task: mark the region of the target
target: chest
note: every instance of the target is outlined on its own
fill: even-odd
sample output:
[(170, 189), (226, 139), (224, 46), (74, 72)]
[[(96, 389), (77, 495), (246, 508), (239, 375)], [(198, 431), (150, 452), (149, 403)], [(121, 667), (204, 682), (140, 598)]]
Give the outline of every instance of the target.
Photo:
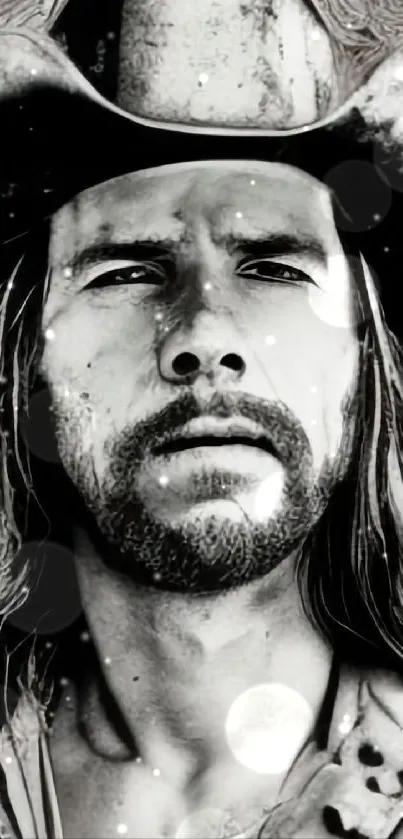
[(78, 836), (88, 839), (105, 838), (127, 835), (133, 839), (164, 839), (168, 837), (231, 837), (261, 819), (265, 812), (275, 805), (281, 779), (251, 773), (234, 763), (218, 764), (192, 780), (185, 789), (176, 789), (168, 772), (163, 773), (156, 767), (145, 766), (137, 761), (113, 762), (97, 756), (77, 737), (74, 744), (70, 739), (68, 756), (64, 753), (62, 761), (59, 747), (54, 747), (52, 756), (55, 770), (56, 788), (65, 839), (74, 839)]

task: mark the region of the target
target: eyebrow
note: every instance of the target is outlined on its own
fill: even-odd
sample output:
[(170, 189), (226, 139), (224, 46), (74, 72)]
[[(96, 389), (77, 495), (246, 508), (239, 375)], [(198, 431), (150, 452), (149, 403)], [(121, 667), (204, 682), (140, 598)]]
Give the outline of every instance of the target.
[[(241, 250), (252, 256), (274, 256), (294, 254), (308, 256), (312, 258), (326, 266), (328, 254), (323, 244), (317, 239), (305, 234), (266, 234), (252, 238), (237, 234), (230, 233), (213, 237), (214, 244), (223, 246), (232, 251)], [(128, 243), (111, 242), (91, 245), (73, 256), (69, 262), (69, 266), (75, 274), (94, 262), (112, 259), (141, 260), (150, 256), (171, 257), (185, 239), (174, 239), (135, 241)]]
[(83, 269), (88, 265), (98, 261), (113, 259), (124, 259), (128, 260), (143, 259), (148, 255), (157, 253), (163, 256), (169, 256), (178, 244), (178, 240), (149, 240), (145, 241), (135, 241), (128, 243), (104, 243), (91, 245), (73, 256), (68, 263), (70, 268), (76, 273)]
[(327, 251), (323, 244), (315, 237), (304, 234), (265, 234), (260, 237), (248, 238), (238, 235), (231, 234), (228, 236), (224, 237), (224, 241), (236, 250), (238, 248), (254, 256), (275, 256), (296, 254), (310, 257), (321, 263), (325, 266), (327, 265), (328, 255)]

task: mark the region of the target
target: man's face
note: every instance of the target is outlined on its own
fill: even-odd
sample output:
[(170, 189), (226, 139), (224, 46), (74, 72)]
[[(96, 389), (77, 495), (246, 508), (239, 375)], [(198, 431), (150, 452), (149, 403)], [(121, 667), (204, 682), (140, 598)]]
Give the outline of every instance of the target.
[(51, 388), (58, 444), (63, 466), (81, 494), (100, 539), (104, 560), (138, 580), (171, 589), (194, 591), (228, 588), (264, 576), (295, 550), (322, 513), (333, 487), (345, 472), (350, 450), (351, 416), (347, 422), (347, 399), (354, 391), (357, 357), (352, 281), (334, 224), (330, 197), (325, 187), (297, 170), (280, 164), (222, 162), (173, 166), (126, 175), (86, 191), (59, 211), (53, 220), (50, 243), (51, 284), (42, 320), (46, 341), (41, 370)]

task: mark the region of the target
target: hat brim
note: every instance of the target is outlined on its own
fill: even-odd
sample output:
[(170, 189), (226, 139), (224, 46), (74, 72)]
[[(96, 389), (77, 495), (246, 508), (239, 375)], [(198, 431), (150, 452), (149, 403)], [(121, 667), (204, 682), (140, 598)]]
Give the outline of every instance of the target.
[(377, 165), (392, 166), (396, 186), (403, 157), (403, 81), (399, 90), (391, 81), (395, 67), (403, 65), (403, 60), (396, 54), (380, 67), (369, 83), (332, 116), (311, 126), (283, 131), (242, 128), (226, 129), (204, 126), (166, 124), (143, 118), (123, 110), (102, 96), (48, 35), (24, 29), (0, 29), (0, 111), (2, 115), (2, 152), (0, 164), (1, 184), (28, 182), (33, 190), (35, 181), (41, 181), (48, 194), (55, 191), (54, 179), (77, 191), (121, 172), (189, 160), (228, 158), (274, 160), (281, 159), (308, 171), (320, 178), (339, 161), (355, 159), (376, 160)]
[(227, 127), (202, 124), (190, 124), (158, 121), (136, 114), (132, 114), (109, 101), (97, 91), (75, 65), (62, 51), (57, 43), (44, 31), (31, 30), (23, 27), (0, 27), (0, 102), (5, 98), (17, 95), (34, 85), (47, 84), (62, 91), (79, 92), (93, 101), (137, 125), (169, 131), (194, 134), (200, 133), (205, 136), (240, 137), (282, 137), (299, 136), (303, 133), (350, 122), (353, 114), (358, 112), (372, 134), (376, 132), (376, 124), (393, 124), (393, 138), (403, 147), (403, 124), (401, 120), (403, 97), (403, 47), (392, 54), (376, 69), (368, 81), (347, 99), (345, 103), (328, 115), (312, 124), (286, 129), (240, 127)]
[[(377, 261), (385, 243), (389, 245), (388, 254), (402, 256), (401, 220), (403, 207), (403, 174), (399, 172), (402, 162), (403, 138), (396, 135), (397, 120), (369, 124), (358, 109), (351, 110), (343, 118), (304, 130), (288, 132), (231, 132), (199, 130), (184, 126), (169, 126), (138, 118), (116, 107), (97, 92), (50, 38), (25, 31), (0, 30), (0, 107), (2, 131), (2, 152), (0, 158), (0, 243), (13, 242), (43, 219), (52, 215), (63, 203), (90, 186), (128, 172), (183, 162), (224, 159), (273, 161), (295, 166), (326, 182), (330, 173), (340, 171), (340, 191), (336, 176), (329, 184), (342, 194), (342, 203), (352, 219), (352, 230), (370, 234), (366, 242), (368, 262), (379, 272)], [(388, 179), (393, 182), (393, 198), (385, 220), (375, 226), (370, 221), (379, 211), (379, 192), (388, 188)], [(343, 177), (343, 167), (350, 161), (357, 161), (368, 168), (353, 167), (354, 176)]]

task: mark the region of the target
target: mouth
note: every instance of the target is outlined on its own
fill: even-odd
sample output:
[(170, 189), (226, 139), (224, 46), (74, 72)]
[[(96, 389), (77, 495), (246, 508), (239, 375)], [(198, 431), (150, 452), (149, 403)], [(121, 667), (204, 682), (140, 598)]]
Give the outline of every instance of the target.
[(154, 456), (165, 456), (198, 448), (211, 447), (247, 446), (264, 452), (278, 459), (278, 454), (274, 446), (267, 436), (262, 433), (261, 429), (252, 426), (243, 428), (238, 425), (229, 426), (225, 429), (220, 422), (210, 423), (201, 420), (191, 422), (177, 434), (173, 434), (162, 443), (156, 446), (153, 450)]

